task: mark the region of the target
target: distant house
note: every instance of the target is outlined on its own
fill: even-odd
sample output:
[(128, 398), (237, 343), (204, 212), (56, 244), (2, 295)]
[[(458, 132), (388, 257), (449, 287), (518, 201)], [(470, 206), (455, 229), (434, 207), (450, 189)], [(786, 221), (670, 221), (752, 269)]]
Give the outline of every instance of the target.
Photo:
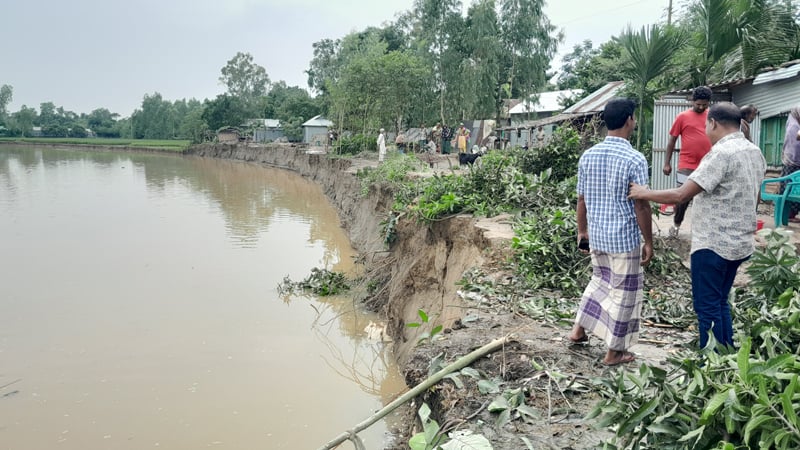
[(33, 126), (31, 132), (31, 137), (42, 137), (43, 135), (43, 131), (41, 126)]
[[(526, 144), (530, 147), (544, 144), (558, 126), (568, 123), (580, 129), (592, 124), (592, 120), (602, 112), (607, 102), (619, 94), (624, 87), (624, 81), (614, 81), (607, 84), (558, 114), (549, 114), (539, 118), (517, 122), (497, 129), (498, 136), (509, 146), (518, 146), (522, 147)], [(553, 96), (547, 96), (546, 100), (548, 109), (554, 108), (553, 101)], [(560, 93), (555, 99), (564, 98), (565, 91), (555, 91)], [(596, 130), (602, 134), (603, 130)]]
[[(781, 155), (786, 123), (789, 111), (794, 107), (800, 106), (800, 60), (794, 60), (751, 77), (730, 80), (708, 86), (713, 90), (712, 104), (721, 101), (730, 101), (739, 106), (754, 104), (760, 112), (751, 125), (750, 134), (755, 144), (761, 148), (769, 167), (781, 167)], [(652, 168), (663, 168), (671, 125), (678, 113), (691, 107), (691, 89), (669, 92), (656, 101), (654, 109)], [(662, 170), (653, 170), (653, 179), (650, 183), (654, 189), (664, 189), (674, 187), (674, 178), (662, 174)], [(679, 138), (671, 163), (672, 167), (677, 167), (680, 140)]]
[(240, 137), (240, 133), (238, 129), (231, 127), (225, 127), (227, 128), (220, 129), (217, 133), (217, 142), (225, 144), (235, 144), (239, 142)]
[(565, 109), (561, 104), (566, 100), (582, 94), (584, 90), (578, 89), (572, 89), (570, 90), (562, 90), (538, 93), (527, 100), (521, 101), (509, 109), (509, 125), (513, 126), (528, 120), (534, 120), (549, 117)]
[(253, 134), (253, 140), (256, 142), (273, 142), (282, 138), (285, 137), (280, 121), (277, 119), (253, 119), (248, 122), (249, 125), (254, 127)]
[(305, 143), (322, 146), (326, 145), (328, 137), (328, 129), (333, 126), (333, 122), (320, 115), (317, 115), (302, 124), (303, 132), (303, 142)]

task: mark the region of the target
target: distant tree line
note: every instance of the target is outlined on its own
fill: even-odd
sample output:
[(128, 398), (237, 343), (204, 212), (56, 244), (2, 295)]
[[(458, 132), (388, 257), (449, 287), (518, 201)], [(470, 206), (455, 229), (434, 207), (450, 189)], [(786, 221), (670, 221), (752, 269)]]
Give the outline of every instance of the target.
[(218, 129), (229, 126), (240, 128), (247, 131), (251, 119), (267, 118), (280, 120), (285, 134), (290, 140), (299, 140), (302, 136), (302, 123), (320, 113), (320, 104), (303, 89), (295, 86), (287, 86), (284, 80), (271, 84), (265, 69), (254, 63), (251, 54), (239, 53), (222, 68), (219, 80), (227, 87), (227, 91), (211, 100), (184, 99), (173, 101), (165, 100), (160, 93), (145, 94), (141, 105), (128, 118), (122, 118), (105, 108), (96, 109), (89, 114), (78, 114), (48, 102), (40, 104), (39, 110), (23, 105), (18, 111), (11, 113), (6, 110), (13, 97), (13, 86), (0, 85), (0, 136), (31, 137), (36, 126), (43, 137), (86, 137), (90, 132), (93, 136), (141, 139), (186, 139), (196, 143), (211, 138)]

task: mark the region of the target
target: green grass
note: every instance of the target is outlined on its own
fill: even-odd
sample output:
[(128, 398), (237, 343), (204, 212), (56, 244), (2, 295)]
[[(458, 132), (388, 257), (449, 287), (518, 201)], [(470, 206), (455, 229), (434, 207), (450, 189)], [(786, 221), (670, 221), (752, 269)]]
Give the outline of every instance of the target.
[(107, 138), (13, 138), (0, 138), (0, 141), (55, 144), (99, 146), (122, 146), (146, 148), (152, 148), (173, 151), (182, 151), (188, 148), (191, 142), (188, 140), (157, 140), (135, 139)]

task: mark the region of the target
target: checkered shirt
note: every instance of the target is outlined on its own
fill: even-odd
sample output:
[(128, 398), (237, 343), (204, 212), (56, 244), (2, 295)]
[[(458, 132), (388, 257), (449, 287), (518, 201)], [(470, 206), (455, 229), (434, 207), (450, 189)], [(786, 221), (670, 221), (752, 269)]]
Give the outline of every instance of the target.
[(608, 253), (626, 253), (638, 248), (640, 241), (640, 231), (636, 219), (633, 201), (627, 199), (630, 181), (643, 185), (648, 185), (648, 167), (646, 159), (639, 151), (635, 150), (627, 140), (619, 137), (607, 136), (605, 140), (586, 151), (581, 157), (579, 162), (577, 192), (579, 196), (583, 196), (586, 203), (590, 248)]

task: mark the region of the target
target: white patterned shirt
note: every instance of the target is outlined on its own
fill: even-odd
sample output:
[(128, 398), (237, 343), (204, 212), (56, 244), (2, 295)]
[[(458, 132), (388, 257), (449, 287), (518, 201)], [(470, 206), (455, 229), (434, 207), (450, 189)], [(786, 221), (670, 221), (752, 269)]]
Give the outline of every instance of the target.
[(766, 170), (765, 160), (759, 148), (744, 137), (743, 132), (734, 132), (720, 139), (712, 148), (689, 178), (704, 190), (694, 197), (692, 211), (692, 252), (703, 249), (711, 250), (721, 257), (730, 261), (736, 261), (750, 256), (754, 249), (754, 233), (756, 229), (756, 209), (760, 186)]
[(586, 151), (581, 157), (579, 163), (577, 192), (583, 196), (586, 205), (590, 248), (608, 253), (629, 253), (640, 246), (640, 231), (636, 218), (633, 201), (627, 198), (630, 182), (644, 185), (648, 185), (648, 166), (645, 157), (631, 146), (628, 140), (619, 137), (607, 136), (605, 140)]

